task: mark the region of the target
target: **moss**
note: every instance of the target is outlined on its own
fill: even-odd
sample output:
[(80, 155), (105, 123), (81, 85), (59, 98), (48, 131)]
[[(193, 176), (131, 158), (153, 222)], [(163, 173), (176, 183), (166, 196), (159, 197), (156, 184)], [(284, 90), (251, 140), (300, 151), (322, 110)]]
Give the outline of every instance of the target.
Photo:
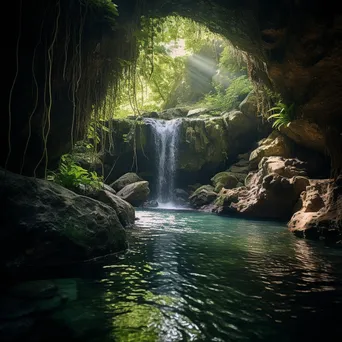
[(232, 173), (228, 172), (221, 172), (217, 174), (211, 179), (215, 187), (214, 191), (217, 192), (219, 192), (223, 187), (227, 189), (229, 189), (233, 188), (238, 184), (238, 180)]

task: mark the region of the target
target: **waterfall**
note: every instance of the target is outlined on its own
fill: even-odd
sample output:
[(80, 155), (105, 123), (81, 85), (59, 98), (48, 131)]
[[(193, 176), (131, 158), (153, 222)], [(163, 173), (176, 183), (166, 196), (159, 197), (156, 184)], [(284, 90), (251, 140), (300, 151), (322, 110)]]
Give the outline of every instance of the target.
[(157, 184), (157, 200), (160, 206), (172, 206), (175, 173), (176, 173), (177, 154), (179, 131), (181, 121), (180, 119), (166, 120), (162, 120), (147, 118), (143, 120), (152, 127), (152, 131), (154, 136), (156, 153)]

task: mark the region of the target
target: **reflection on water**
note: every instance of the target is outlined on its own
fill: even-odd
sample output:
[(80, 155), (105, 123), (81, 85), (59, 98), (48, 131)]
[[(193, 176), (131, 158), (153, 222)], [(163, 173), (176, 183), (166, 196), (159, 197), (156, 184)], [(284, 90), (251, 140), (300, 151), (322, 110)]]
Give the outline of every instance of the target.
[(91, 314), (94, 320), (82, 322), (82, 314), (78, 324), (72, 326), (70, 317), (62, 323), (80, 333), (80, 326), (91, 328), (92, 333), (80, 334), (82, 341), (224, 341), (313, 341), (317, 339), (339, 341), (342, 332), (341, 325), (336, 319), (342, 311), (342, 251), (330, 249), (313, 242), (296, 238), (289, 233), (284, 225), (278, 223), (235, 219), (188, 211), (180, 212), (174, 211), (137, 211), (137, 229), (129, 232), (130, 250), (119, 262), (108, 262), (97, 272), (84, 274), (78, 280), (79, 300), (69, 304), (69, 308), (76, 305)]
[(282, 224), (223, 218), (202, 213), (155, 211), (139, 211), (138, 230), (132, 231), (130, 251), (123, 264), (104, 267), (107, 277), (102, 280), (106, 287), (105, 298), (107, 305), (113, 316), (113, 340), (118, 341), (241, 341), (293, 341), (295, 337), (318, 336), (312, 330), (314, 322), (320, 321), (320, 326), (336, 332), (336, 338), (341, 331), (338, 325), (328, 321), (332, 316), (332, 306), (336, 305), (335, 310), (341, 310), (342, 286), (341, 253), (292, 236)]

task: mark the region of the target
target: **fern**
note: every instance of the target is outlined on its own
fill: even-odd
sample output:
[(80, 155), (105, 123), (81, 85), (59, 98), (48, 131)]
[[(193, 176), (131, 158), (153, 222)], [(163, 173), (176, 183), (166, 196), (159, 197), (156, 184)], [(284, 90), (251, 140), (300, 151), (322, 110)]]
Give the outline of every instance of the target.
[(103, 185), (102, 178), (103, 177), (99, 177), (95, 172), (90, 172), (78, 165), (71, 155), (67, 154), (62, 156), (60, 164), (58, 170), (55, 172), (50, 172), (47, 179), (63, 186), (74, 191), (83, 187), (87, 190), (98, 189)]
[(278, 130), (283, 126), (284, 126), (288, 127), (293, 120), (294, 118), (294, 103), (289, 106), (281, 102), (278, 102), (276, 106), (269, 109), (268, 112), (272, 112), (276, 111), (277, 112), (273, 114), (268, 117), (268, 120), (273, 119), (277, 119), (273, 122), (272, 127)]

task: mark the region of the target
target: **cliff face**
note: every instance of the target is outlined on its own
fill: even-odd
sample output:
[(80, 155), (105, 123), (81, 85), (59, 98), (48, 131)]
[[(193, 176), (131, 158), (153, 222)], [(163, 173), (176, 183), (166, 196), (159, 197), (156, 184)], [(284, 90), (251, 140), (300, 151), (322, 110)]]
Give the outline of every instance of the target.
[(124, 28), (126, 24), (136, 22), (140, 14), (147, 14), (158, 17), (176, 13), (199, 21), (231, 40), (238, 47), (248, 52), (252, 63), (250, 72), (255, 81), (264, 81), (277, 90), (288, 104), (295, 104), (297, 119), (310, 121), (319, 126), (326, 134), (326, 147), (331, 157), (333, 170), (336, 175), (341, 172), (342, 158), (342, 117), (340, 109), (342, 105), (342, 69), (341, 56), (342, 14), (332, 1), (284, 0), (273, 2), (265, 0), (226, 1), (218, 0), (205, 1), (173, 0), (163, 2), (159, 0), (140, 2), (133, 0), (127, 1), (117, 0), (119, 15), (115, 23), (106, 21), (108, 9), (94, 5), (102, 2), (95, 0), (89, 1), (87, 6), (81, 7), (79, 1), (34, 0), (29, 3), (19, 0), (10, 2), (7, 12), (11, 18), (11, 25), (8, 29), (5, 59), (7, 72), (3, 81), (5, 85), (2, 113), (0, 166), (6, 165), (10, 170), (31, 175), (40, 160), (42, 166), (55, 163), (61, 154), (67, 152), (71, 145), (71, 136), (78, 138), (82, 136), (93, 105), (100, 107), (108, 85), (115, 83), (121, 70), (119, 59), (133, 59), (131, 46), (132, 38)]

